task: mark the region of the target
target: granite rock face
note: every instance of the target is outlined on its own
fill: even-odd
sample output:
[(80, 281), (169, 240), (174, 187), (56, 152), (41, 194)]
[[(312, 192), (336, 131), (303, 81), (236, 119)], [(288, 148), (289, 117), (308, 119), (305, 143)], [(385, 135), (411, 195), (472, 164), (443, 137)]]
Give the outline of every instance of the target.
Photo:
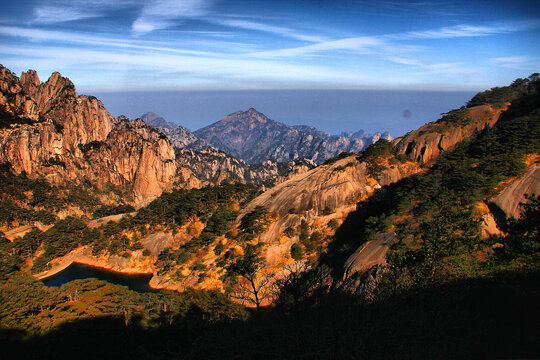
[(31, 176), (43, 176), (53, 184), (78, 183), (85, 179), (104, 187), (106, 183), (131, 187), (137, 202), (144, 203), (172, 186), (176, 173), (175, 152), (166, 137), (140, 120), (131, 122), (125, 118), (115, 119), (98, 99), (91, 96), (78, 96), (71, 81), (54, 72), (46, 82), (41, 83), (35, 71), (23, 73), (20, 80), (6, 68), (0, 67), (0, 109), (2, 117), (2, 127), (0, 131), (0, 162), (9, 163), (16, 174), (24, 171)]
[(503, 189), (496, 197), (492, 199), (492, 202), (503, 211), (507, 218), (513, 217), (519, 219), (521, 215), (521, 207), (520, 203), (527, 201), (525, 195), (537, 196), (540, 195), (540, 163), (530, 165), (525, 173)]
[(331, 136), (310, 126), (291, 126), (269, 119), (264, 115), (252, 108), (245, 112), (239, 111), (225, 117), (220, 121), (194, 132), (196, 136), (203, 139), (213, 146), (249, 163), (261, 163), (267, 160), (283, 162), (300, 158), (310, 159), (319, 165), (329, 158), (337, 156), (340, 152), (357, 152), (381, 138), (391, 139), (389, 133), (368, 135), (361, 132), (353, 134), (343, 134), (339, 136)]

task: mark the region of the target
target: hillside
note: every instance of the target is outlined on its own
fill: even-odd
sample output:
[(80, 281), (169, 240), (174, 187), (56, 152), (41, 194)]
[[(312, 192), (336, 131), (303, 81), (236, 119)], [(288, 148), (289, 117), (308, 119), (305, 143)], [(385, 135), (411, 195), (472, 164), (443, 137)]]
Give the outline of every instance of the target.
[(249, 163), (259, 163), (268, 160), (284, 162), (298, 158), (307, 158), (318, 164), (343, 152), (357, 152), (381, 138), (391, 139), (388, 133), (371, 135), (361, 132), (339, 136), (331, 136), (310, 126), (291, 126), (269, 119), (264, 115), (252, 108), (245, 112), (239, 111), (229, 115), (217, 122), (194, 132), (195, 135), (209, 143), (213, 146)]

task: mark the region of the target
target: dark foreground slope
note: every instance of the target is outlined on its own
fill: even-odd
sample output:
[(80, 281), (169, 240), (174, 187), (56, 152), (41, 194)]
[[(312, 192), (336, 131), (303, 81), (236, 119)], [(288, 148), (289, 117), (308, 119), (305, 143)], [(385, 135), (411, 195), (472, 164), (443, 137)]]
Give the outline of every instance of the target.
[(174, 308), (169, 315), (156, 307), (154, 316), (155, 327), (148, 328), (135, 316), (127, 325), (123, 313), (73, 320), (42, 336), (35, 336), (25, 341), (19, 340), (23, 333), (12, 330), (0, 332), (2, 351), (8, 358), (33, 359), (71, 359), (75, 358), (136, 359), (420, 359), (537, 358), (539, 354), (537, 339), (538, 309), (540, 276), (537, 272), (526, 274), (503, 273), (486, 279), (454, 282), (449, 284), (413, 290), (369, 304), (362, 303), (357, 296), (335, 292), (308, 298), (296, 304), (262, 310), (245, 321), (228, 317), (223, 305), (209, 307), (193, 304), (174, 316)]

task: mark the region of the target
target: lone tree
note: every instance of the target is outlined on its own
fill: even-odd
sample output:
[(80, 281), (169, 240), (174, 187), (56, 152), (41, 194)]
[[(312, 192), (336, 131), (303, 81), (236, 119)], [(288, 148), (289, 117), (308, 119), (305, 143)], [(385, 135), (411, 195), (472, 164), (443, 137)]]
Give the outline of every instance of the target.
[(231, 295), (233, 298), (243, 300), (253, 304), (259, 309), (263, 301), (270, 298), (272, 294), (271, 290), (272, 280), (271, 276), (261, 276), (260, 272), (263, 266), (264, 261), (260, 255), (253, 250), (249, 249), (244, 256), (240, 257), (237, 261), (231, 264), (227, 269), (229, 272), (239, 278)]
[(256, 206), (252, 211), (242, 217), (240, 224), (240, 227), (244, 232), (249, 233), (256, 235), (260, 234), (268, 224), (268, 209), (263, 206)]

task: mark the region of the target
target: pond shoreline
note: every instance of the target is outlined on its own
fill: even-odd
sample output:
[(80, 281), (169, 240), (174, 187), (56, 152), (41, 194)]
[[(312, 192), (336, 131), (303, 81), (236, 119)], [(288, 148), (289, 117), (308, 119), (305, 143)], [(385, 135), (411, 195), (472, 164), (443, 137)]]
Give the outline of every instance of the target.
[(153, 275), (155, 271), (150, 266), (143, 264), (144, 268), (127, 267), (127, 268), (120, 266), (117, 264), (111, 264), (110, 259), (106, 261), (106, 260), (95, 259), (88, 253), (92, 250), (87, 247), (81, 247), (69, 253), (63, 257), (53, 260), (56, 264), (49, 269), (33, 275), (33, 277), (39, 280), (45, 280), (61, 272), (74, 263), (81, 264), (104, 270), (127, 275)]
[(83, 246), (67, 254), (63, 257), (55, 259), (50, 262), (55, 264), (49, 269), (36, 274), (32, 274), (33, 277), (41, 281), (45, 281), (63, 272), (72, 264), (79, 264), (89, 266), (101, 270), (115, 273), (121, 275), (145, 275), (150, 276), (148, 285), (151, 289), (158, 290), (165, 290), (183, 292), (185, 289), (185, 285), (165, 279), (158, 275), (154, 267), (155, 257), (144, 257), (141, 251), (133, 252), (131, 259), (126, 259), (115, 255), (106, 259), (99, 259), (92, 256), (91, 247)]
[(48, 277), (42, 281), (44, 285), (50, 288), (60, 287), (71, 282), (76, 280), (95, 279), (126, 287), (132, 291), (141, 292), (155, 292), (160, 291), (151, 287), (149, 283), (153, 275), (151, 274), (128, 274), (116, 272), (101, 268), (75, 262), (72, 263), (72, 264), (62, 271), (53, 276)]

